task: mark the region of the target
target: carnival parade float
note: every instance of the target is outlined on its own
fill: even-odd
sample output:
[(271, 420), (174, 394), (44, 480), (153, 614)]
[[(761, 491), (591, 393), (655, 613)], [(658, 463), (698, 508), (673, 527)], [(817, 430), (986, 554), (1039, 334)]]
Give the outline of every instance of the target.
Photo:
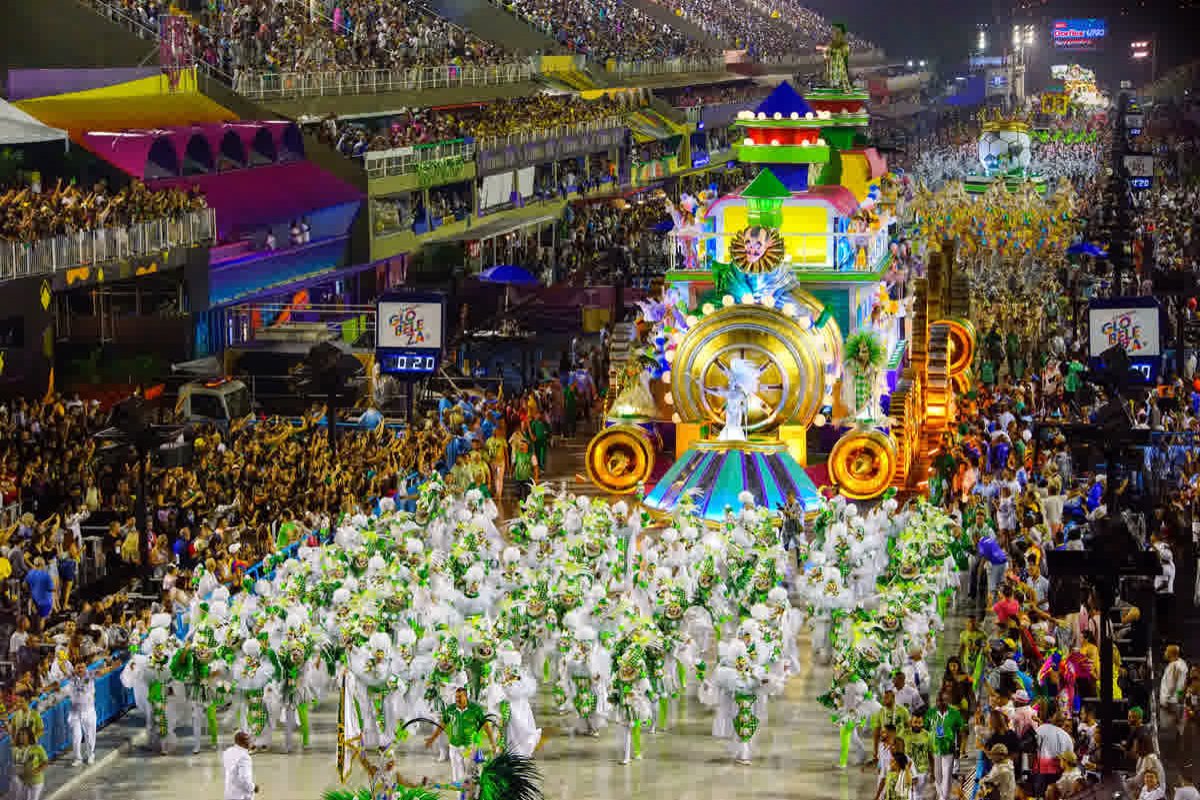
[(1031, 170), (1032, 154), (1031, 126), (1028, 120), (1016, 116), (1006, 117), (994, 110), (990, 115), (986, 112), (980, 115), (982, 128), (978, 143), (978, 153), (983, 172), (970, 174), (963, 183), (969, 194), (983, 194), (995, 183), (1001, 184), (1009, 191), (1015, 192), (1025, 186), (1032, 186), (1038, 194), (1045, 193), (1047, 186), (1046, 177)]
[[(588, 454), (589, 477), (607, 491), (644, 491), (644, 505), (663, 515), (691, 494), (706, 522), (719, 523), (747, 492), (758, 507), (777, 513), (791, 494), (811, 512), (819, 491), (807, 471), (810, 443), (828, 442), (837, 431), (827, 464), (830, 481), (849, 499), (877, 498), (890, 488), (915, 489), (924, 478), (925, 453), (934, 448), (953, 413), (954, 396), (969, 385), (975, 333), (965, 320), (970, 288), (953, 271), (953, 259), (935, 259), (925, 278), (910, 284), (908, 297), (885, 282), (894, 266), (898, 179), (867, 140), (867, 94), (849, 85), (842, 49), (829, 48), (825, 85), (802, 97), (788, 82), (736, 119), (745, 136), (736, 149), (741, 164), (759, 169), (755, 178), (738, 191), (721, 197), (686, 197), (672, 212), (675, 219), (673, 260), (660, 299), (646, 304), (608, 412), (609, 425), (592, 440)], [(650, 486), (660, 442), (674, 438), (674, 463)]]

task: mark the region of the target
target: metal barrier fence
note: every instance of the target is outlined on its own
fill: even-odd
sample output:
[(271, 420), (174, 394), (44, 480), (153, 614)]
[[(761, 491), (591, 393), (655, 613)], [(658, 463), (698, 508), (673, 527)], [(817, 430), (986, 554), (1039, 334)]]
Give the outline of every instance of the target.
[(534, 142), (539, 142), (586, 133), (604, 131), (626, 126), (620, 117), (614, 116), (579, 124), (541, 128), (537, 130), (517, 133), (502, 136), (480, 137), (476, 138), (476, 146), (479, 150), (484, 151), (511, 146), (518, 146)]
[(30, 242), (0, 241), (0, 281), (51, 273), (80, 266), (107, 263), (117, 260), (159, 252), (168, 247), (195, 244), (214, 240), (215, 233), (215, 214), (213, 209), (200, 209), (172, 218), (164, 218), (122, 227), (90, 229)]
[(364, 165), (369, 179), (408, 174), (417, 172), (422, 164), (443, 159), (459, 157), (469, 160), (473, 158), (475, 151), (474, 144), (460, 139), (428, 145), (419, 145), (364, 153)]
[(714, 73), (726, 71), (726, 63), (723, 57), (707, 58), (691, 57), (651, 61), (619, 62), (606, 64), (606, 72), (625, 77), (662, 75), (688, 73)]
[(19, 501), (14, 502), (0, 507), (0, 529), (6, 528), (16, 523), (20, 516), (22, 507)]
[[(95, 679), (95, 703), (97, 728), (103, 728), (134, 706), (133, 690), (125, 688), (120, 679), (121, 671), (128, 654), (120, 653), (116, 666), (111, 666), (104, 661), (98, 661), (88, 666)], [(51, 759), (68, 752), (73, 745), (68, 719), (71, 701), (61, 694), (68, 682), (64, 681), (35, 700), (34, 705), (42, 717), (44, 732), (39, 742)], [(12, 766), (12, 746), (9, 735), (0, 736), (0, 791), (9, 791)], [(106, 674), (99, 674), (102, 669), (110, 669)]]
[(274, 99), (321, 96), (352, 95), (469, 86), (501, 85), (532, 80), (534, 70), (527, 62), (490, 66), (454, 65), (388, 70), (378, 69), (267, 73), (255, 71), (240, 71), (234, 78), (233, 89), (249, 99)]

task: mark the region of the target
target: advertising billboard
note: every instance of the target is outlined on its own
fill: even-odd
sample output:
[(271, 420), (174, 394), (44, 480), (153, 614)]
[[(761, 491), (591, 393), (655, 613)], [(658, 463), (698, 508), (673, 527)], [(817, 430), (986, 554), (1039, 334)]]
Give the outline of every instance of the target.
[(1088, 308), (1089, 331), (1089, 355), (1095, 368), (1101, 354), (1111, 347), (1118, 346), (1125, 350), (1131, 362), (1131, 378), (1136, 382), (1153, 383), (1158, 376), (1161, 365), (1160, 308), (1154, 297), (1123, 297), (1104, 300), (1092, 300)]
[(1135, 177), (1153, 177), (1155, 173), (1154, 168), (1155, 161), (1153, 155), (1125, 155), (1123, 158), (1123, 163), (1128, 175)]
[(381, 372), (392, 374), (427, 374), (435, 371), (439, 363), (444, 335), (444, 298), (434, 293), (401, 292), (383, 295), (378, 301), (376, 319), (376, 356)]
[(1056, 49), (1080, 51), (1089, 51), (1098, 49), (1107, 34), (1106, 20), (1099, 18), (1075, 18), (1069, 19), (1054, 20), (1052, 27), (1052, 38)]

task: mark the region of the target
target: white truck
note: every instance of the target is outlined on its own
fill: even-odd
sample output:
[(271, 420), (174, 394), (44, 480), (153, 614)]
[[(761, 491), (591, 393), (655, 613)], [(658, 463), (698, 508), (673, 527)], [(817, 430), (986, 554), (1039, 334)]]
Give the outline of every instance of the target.
[(229, 378), (218, 378), (207, 380), (197, 380), (186, 383), (180, 387), (176, 404), (176, 411), (187, 421), (213, 421), (227, 424), (233, 420), (244, 418), (252, 412), (249, 388), (241, 381)]

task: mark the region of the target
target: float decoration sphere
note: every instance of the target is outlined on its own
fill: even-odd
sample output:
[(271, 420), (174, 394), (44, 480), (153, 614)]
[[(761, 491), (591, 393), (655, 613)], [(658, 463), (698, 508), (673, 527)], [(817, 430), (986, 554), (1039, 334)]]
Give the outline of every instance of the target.
[(857, 500), (874, 498), (881, 494), (891, 485), (897, 467), (897, 454), (894, 441), (888, 436), (877, 431), (857, 430), (847, 434), (838, 440), (830, 454), (828, 461), (830, 476), (844, 496)]
[(1002, 169), (1006, 171), (1015, 169), (1028, 170), (1032, 159), (1030, 135), (1026, 131), (1006, 130), (982, 132), (978, 141), (978, 153), (981, 164), (990, 172)]
[(612, 494), (630, 494), (648, 480), (654, 468), (657, 451), (661, 445), (656, 436), (638, 425), (624, 423), (611, 426), (597, 434), (589, 443), (585, 458), (586, 467), (590, 481)]

